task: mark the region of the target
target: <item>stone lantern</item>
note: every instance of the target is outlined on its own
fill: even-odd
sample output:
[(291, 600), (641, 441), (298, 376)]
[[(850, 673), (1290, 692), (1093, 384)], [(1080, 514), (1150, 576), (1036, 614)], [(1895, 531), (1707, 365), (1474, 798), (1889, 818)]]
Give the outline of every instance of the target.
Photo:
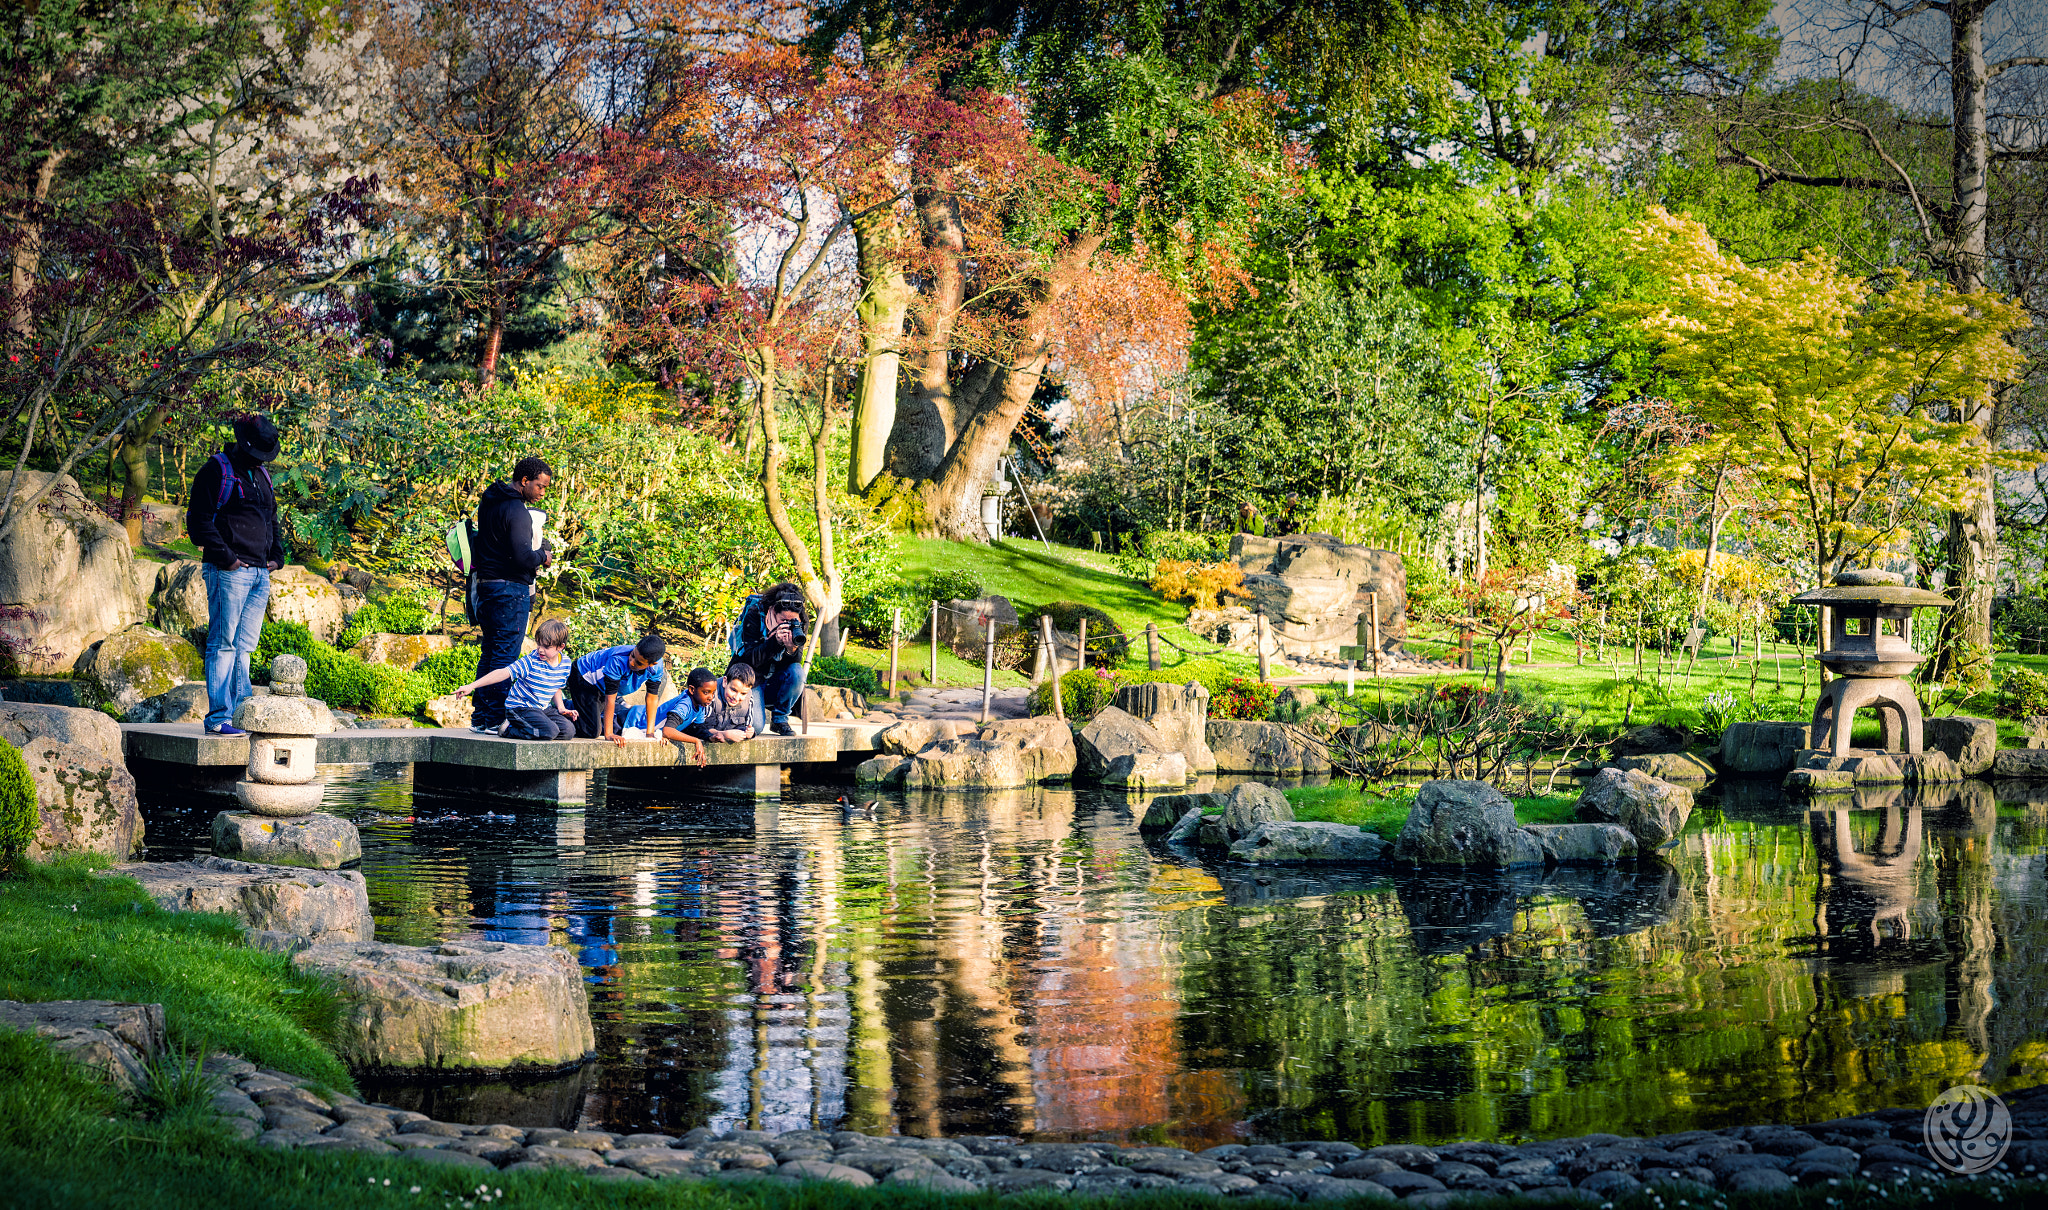
[(249, 733), (250, 750), (244, 777), (233, 790), (244, 810), (220, 812), (212, 825), (215, 853), (250, 862), (330, 869), (361, 857), (360, 840), (353, 823), (318, 811), (325, 787), (317, 780), (317, 736), (335, 729), (326, 705), (305, 695), (306, 662), (298, 656), (280, 655), (273, 661), (271, 694), (247, 698), (234, 713), (234, 725)]
[(1948, 600), (1936, 592), (1904, 586), (1901, 576), (1873, 569), (1842, 571), (1831, 587), (1814, 589), (1793, 598), (1791, 603), (1824, 606), (1830, 611), (1827, 645), (1817, 659), (1837, 676), (1821, 691), (1811, 722), (1812, 747), (1835, 759), (1850, 757), (1854, 715), (1860, 708), (1873, 707), (1879, 716), (1884, 751), (1918, 756), (1923, 753), (1922, 716), (1915, 692), (1905, 678), (1926, 658), (1911, 647), (1911, 611), (1918, 607), (1947, 607)]

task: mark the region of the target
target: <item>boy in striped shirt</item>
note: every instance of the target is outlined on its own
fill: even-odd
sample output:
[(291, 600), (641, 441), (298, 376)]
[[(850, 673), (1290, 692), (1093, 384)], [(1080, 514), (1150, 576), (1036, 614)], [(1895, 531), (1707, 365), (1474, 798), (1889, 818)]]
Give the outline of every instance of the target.
[(543, 623), (535, 633), (536, 649), (506, 667), (488, 673), (456, 692), (462, 694), (509, 679), (513, 683), (505, 698), (506, 718), (498, 734), (523, 739), (554, 740), (574, 738), (577, 711), (564, 708), (562, 692), (572, 669), (565, 650), (570, 629), (564, 621), (553, 619)]

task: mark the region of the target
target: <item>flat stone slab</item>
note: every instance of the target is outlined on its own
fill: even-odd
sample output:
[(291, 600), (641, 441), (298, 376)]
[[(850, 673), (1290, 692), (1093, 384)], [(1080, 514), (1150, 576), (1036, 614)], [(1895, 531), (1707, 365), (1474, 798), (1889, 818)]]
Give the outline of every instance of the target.
[(305, 816), (282, 818), (225, 810), (215, 817), (212, 830), (215, 853), (219, 856), (262, 865), (299, 867), (317, 870), (333, 870), (362, 857), (359, 832), (351, 822), (319, 811)]
[(1525, 825), (1523, 830), (1536, 837), (1543, 849), (1547, 863), (1563, 865), (1600, 865), (1635, 859), (1638, 854), (1637, 837), (1627, 828), (1617, 823), (1586, 822), (1580, 823), (1545, 825)]
[[(127, 757), (193, 766), (246, 766), (250, 743), (247, 736), (222, 736), (205, 734), (199, 723), (120, 725)], [(349, 727), (316, 737), (316, 759), (319, 764), (414, 763), (430, 759), (433, 730), (421, 728), (366, 729)]]
[(101, 1073), (117, 1085), (132, 1093), (146, 1084), (146, 1062), (162, 1052), (167, 1042), (162, 1005), (90, 1000), (31, 1003), (0, 1001), (0, 1026), (42, 1037), (59, 1053)]
[(370, 941), (375, 933), (363, 875), (354, 871), (290, 870), (274, 865), (205, 857), (186, 862), (134, 862), (115, 865), (110, 872), (135, 879), (158, 906), (164, 910), (218, 912), (234, 917), (243, 927), (319, 944)]
[(1680, 752), (1620, 757), (1605, 763), (1604, 768), (1640, 771), (1660, 780), (1676, 782), (1703, 782), (1713, 778), (1717, 772), (1708, 761), (1695, 754)]
[(1260, 823), (1229, 848), (1230, 859), (1257, 864), (1334, 864), (1371, 863), (1381, 861), (1389, 846), (1380, 836), (1352, 825), (1328, 822), (1302, 822), (1278, 820)]
[(1994, 777), (2023, 780), (2048, 780), (2048, 748), (2030, 749), (2004, 749), (1996, 752), (1992, 766)]
[(347, 1005), (337, 1046), (343, 1059), (357, 1069), (467, 1071), (561, 1067), (581, 1062), (596, 1050), (582, 972), (572, 951), (563, 947), (478, 942), (422, 947), (364, 942), (312, 947), (292, 957), (295, 968), (335, 979)]

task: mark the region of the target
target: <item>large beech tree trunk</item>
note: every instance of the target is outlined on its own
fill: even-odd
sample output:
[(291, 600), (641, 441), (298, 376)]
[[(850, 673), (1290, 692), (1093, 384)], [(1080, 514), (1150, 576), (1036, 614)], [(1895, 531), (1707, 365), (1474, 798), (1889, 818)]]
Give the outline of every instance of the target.
[[(1041, 275), (1021, 289), (1019, 335), (1003, 364), (989, 357), (967, 357), (940, 341), (926, 345), (919, 382), (899, 412), (891, 444), (891, 471), (914, 482), (922, 508), (921, 532), (957, 540), (987, 540), (978, 515), (982, 488), (995, 479), (1000, 461), (1019, 422), (1024, 418), (1051, 355), (1053, 321), (1060, 302), (1103, 244), (1105, 235), (1086, 231), (1070, 240)], [(960, 268), (944, 257), (934, 279), (936, 298), (960, 297)], [(935, 308), (925, 337), (953, 320)]]
[(856, 494), (864, 493), (886, 466), (888, 443), (896, 424), (904, 329), (913, 290), (891, 252), (896, 234), (883, 212), (874, 212), (852, 223), (859, 267), (865, 290), (857, 311), (862, 331), (864, 361), (854, 408), (848, 490)]

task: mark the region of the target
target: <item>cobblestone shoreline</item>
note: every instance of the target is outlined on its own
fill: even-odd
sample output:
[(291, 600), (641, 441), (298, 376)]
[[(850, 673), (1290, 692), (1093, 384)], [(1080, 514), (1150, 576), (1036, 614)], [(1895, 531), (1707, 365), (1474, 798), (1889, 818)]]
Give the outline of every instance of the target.
[[(258, 1069), (243, 1060), (217, 1055), (206, 1067), (224, 1082), (213, 1104), (241, 1136), (265, 1146), (401, 1155), (419, 1162), (493, 1173), (571, 1169), (602, 1180), (833, 1181), (851, 1186), (900, 1185), (946, 1192), (1068, 1192), (1094, 1195), (1166, 1190), (1285, 1201), (1404, 1200), (1421, 1205), (1452, 1205), (1463, 1195), (1574, 1195), (1599, 1203), (1654, 1185), (1679, 1195), (1774, 1191), (1832, 1182), (1939, 1182), (1949, 1177), (1923, 1150), (1921, 1108), (1894, 1109), (1798, 1127), (1765, 1125), (1637, 1138), (1600, 1134), (1510, 1146), (1492, 1142), (1364, 1147), (1337, 1141), (1218, 1146), (1197, 1152), (1175, 1147), (1031, 1142), (998, 1135), (931, 1139), (837, 1131), (693, 1130), (679, 1136), (446, 1123), (390, 1106), (313, 1093), (303, 1078)], [(2039, 1179), (2048, 1174), (2048, 1085), (2008, 1095), (2014, 1142), (1992, 1179)]]

